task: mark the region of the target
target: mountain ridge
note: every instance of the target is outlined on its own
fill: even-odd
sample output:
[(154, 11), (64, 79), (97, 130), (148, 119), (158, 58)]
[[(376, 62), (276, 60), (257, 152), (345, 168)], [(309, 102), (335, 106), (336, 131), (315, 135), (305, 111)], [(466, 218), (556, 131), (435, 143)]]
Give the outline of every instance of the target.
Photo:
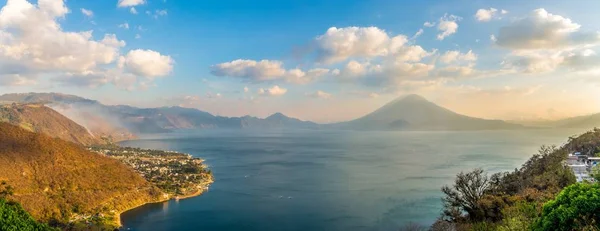
[(31, 132), (19, 127), (0, 121), (0, 165), (4, 167), (0, 173), (0, 181), (4, 181), (14, 189), (14, 193), (8, 199), (19, 202), (36, 220), (66, 225), (76, 216), (92, 215), (99, 214), (110, 215), (114, 220), (110, 225), (117, 227), (116, 213), (147, 203), (162, 200), (162, 191), (154, 186), (133, 170), (123, 164), (118, 160), (91, 152), (80, 145), (57, 138), (53, 138), (44, 134)]
[(512, 124), (499, 120), (490, 120), (477, 118), (459, 114), (446, 108), (440, 106), (430, 101), (419, 95), (413, 94), (397, 98), (378, 109), (364, 116), (354, 120), (343, 122), (333, 125), (338, 128), (356, 130), (486, 130), (509, 129), (519, 129), (524, 127), (520, 125)]
[(52, 109), (40, 104), (20, 104), (12, 103), (14, 104), (0, 105), (0, 122), (6, 122), (20, 127), (33, 132), (37, 132), (65, 140), (83, 145), (102, 144), (107, 142), (100, 137), (94, 135), (89, 130), (66, 117), (60, 113)]
[(122, 136), (121, 140), (127, 138), (127, 133), (139, 134), (168, 132), (181, 129), (215, 129), (219, 128), (238, 129), (270, 129), (274, 128), (285, 129), (299, 128), (304, 129), (325, 129), (376, 130), (486, 130), (555, 127), (581, 127), (600, 126), (600, 113), (586, 116), (575, 117), (541, 124), (499, 120), (484, 119), (460, 114), (436, 104), (417, 94), (412, 94), (399, 97), (389, 102), (380, 108), (362, 117), (349, 121), (327, 124), (321, 124), (290, 117), (278, 112), (263, 118), (248, 115), (239, 117), (218, 116), (202, 110), (177, 106), (167, 106), (152, 108), (140, 108), (127, 105), (105, 105), (97, 101), (77, 96), (58, 93), (18, 93), (1, 95), (0, 102), (45, 103), (53, 108), (65, 107), (80, 111), (72, 114), (83, 114), (85, 118), (95, 114), (95, 119), (83, 118), (79, 119), (77, 115), (73, 116), (64, 111), (58, 110), (74, 121), (86, 127), (95, 127), (86, 123), (90, 121), (104, 121), (105, 127), (111, 124), (114, 128), (106, 129)]
[(89, 119), (81, 118), (76, 115), (89, 114), (94, 114), (102, 118), (106, 121), (112, 121), (120, 127), (137, 134), (144, 133), (156, 133), (167, 132), (180, 129), (192, 129), (227, 128), (242, 129), (293, 128), (316, 128), (320, 125), (309, 121), (304, 121), (286, 116), (281, 113), (276, 113), (266, 118), (260, 118), (251, 116), (233, 117), (216, 116), (211, 113), (192, 108), (188, 108), (176, 106), (149, 108), (139, 108), (127, 105), (104, 105), (97, 101), (87, 99), (77, 96), (54, 93), (21, 93), (17, 94), (7, 94), (0, 96), (0, 101), (10, 102), (31, 103), (47, 103), (51, 104), (55, 107), (62, 107), (79, 111), (75, 113), (64, 113), (72, 116), (71, 119), (87, 127)]

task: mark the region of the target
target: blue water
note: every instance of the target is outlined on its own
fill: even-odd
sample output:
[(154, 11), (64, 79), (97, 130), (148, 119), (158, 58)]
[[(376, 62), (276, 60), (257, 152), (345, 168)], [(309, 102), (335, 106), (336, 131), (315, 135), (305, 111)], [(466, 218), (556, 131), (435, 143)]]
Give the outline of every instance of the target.
[(409, 222), (428, 225), (441, 213), (440, 187), (451, 182), (458, 172), (481, 167), (492, 172), (510, 170), (518, 167), (544, 144), (559, 145), (566, 141), (567, 137), (582, 132), (571, 130), (488, 131), (484, 132), (350, 132), (328, 131), (213, 131), (189, 131), (170, 134), (146, 136), (139, 140), (122, 142), (126, 146), (182, 151), (204, 159), (215, 175), (215, 182), (205, 194), (189, 199), (148, 205), (123, 213), (122, 220), (125, 230), (303, 230), (397, 230)]

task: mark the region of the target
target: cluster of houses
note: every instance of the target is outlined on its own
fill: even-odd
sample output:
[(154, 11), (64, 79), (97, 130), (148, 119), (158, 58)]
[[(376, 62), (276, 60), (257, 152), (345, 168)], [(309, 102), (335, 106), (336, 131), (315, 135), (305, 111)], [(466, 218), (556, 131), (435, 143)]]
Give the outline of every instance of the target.
[(587, 155), (583, 155), (578, 152), (570, 154), (567, 158), (567, 164), (572, 170), (575, 176), (576, 176), (577, 182), (582, 182), (584, 181), (593, 182), (596, 180), (592, 176), (592, 171), (594, 171), (594, 167), (600, 163), (600, 157), (592, 157)]
[(197, 192), (197, 189), (203, 189), (212, 182), (212, 174), (204, 163), (202, 159), (195, 158), (189, 154), (180, 153), (171, 151), (154, 150), (114, 146), (95, 146), (88, 149), (102, 155), (117, 159), (128, 165), (150, 182), (154, 183), (166, 192), (175, 195), (184, 195), (188, 192)]

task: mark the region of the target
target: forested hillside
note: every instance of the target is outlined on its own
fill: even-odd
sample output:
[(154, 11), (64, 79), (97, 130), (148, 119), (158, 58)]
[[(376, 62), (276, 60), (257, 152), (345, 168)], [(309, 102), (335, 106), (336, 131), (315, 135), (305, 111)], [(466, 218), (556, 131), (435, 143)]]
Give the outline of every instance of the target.
[(600, 230), (600, 200), (598, 196), (600, 191), (600, 167), (594, 167), (591, 172), (596, 182), (586, 182), (576, 183), (575, 175), (565, 161), (570, 153), (578, 152), (590, 156), (598, 156), (600, 149), (600, 129), (595, 129), (575, 137), (569, 138), (567, 143), (560, 147), (541, 147), (539, 154), (533, 156), (519, 168), (509, 172), (503, 172), (490, 175), (480, 169), (458, 174), (453, 185), (442, 187), (444, 208), (440, 218), (430, 229), (435, 231), (450, 230), (488, 230), (492, 231), (535, 230), (545, 231), (556, 230)]
[(116, 226), (114, 214), (145, 203), (162, 199), (163, 195), (161, 191), (149, 183), (138, 174), (117, 160), (90, 152), (80, 145), (44, 135), (31, 132), (7, 123), (0, 122), (0, 166), (4, 166), (0, 172), (0, 181), (4, 181), (12, 187), (12, 194), (6, 198), (17, 202), (37, 220), (61, 227), (82, 225), (88, 222), (92, 224), (107, 224), (108, 228)]

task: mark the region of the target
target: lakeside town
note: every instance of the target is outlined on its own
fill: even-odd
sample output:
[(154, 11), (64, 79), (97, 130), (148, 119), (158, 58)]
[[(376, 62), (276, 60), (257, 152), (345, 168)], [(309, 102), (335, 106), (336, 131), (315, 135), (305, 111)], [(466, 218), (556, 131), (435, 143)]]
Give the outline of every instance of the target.
[[(163, 195), (161, 201), (172, 199), (178, 200), (197, 196), (205, 192), (213, 181), (212, 173), (200, 158), (196, 158), (188, 154), (171, 151), (156, 150), (127, 147), (123, 147), (113, 144), (106, 145), (96, 145), (87, 147), (87, 149), (101, 155), (116, 159), (130, 167), (158, 188), (162, 190)], [(113, 224), (121, 227), (120, 216), (121, 211), (112, 210), (105, 213), (87, 214), (80, 214), (76, 213), (72, 214), (69, 220), (71, 225), (83, 225), (95, 224), (100, 227), (103, 224)]]
[(128, 147), (123, 147), (115, 145), (88, 146), (88, 150), (119, 160), (132, 168), (136, 171), (148, 181), (152, 183), (162, 190), (167, 193), (169, 198), (180, 199), (193, 196), (198, 195), (207, 189), (209, 184), (213, 182), (213, 178), (212, 173), (200, 158), (196, 158), (188, 154), (171, 151), (154, 150)]
[(597, 166), (600, 162), (600, 157), (589, 156), (581, 153), (582, 152), (576, 152), (569, 154), (566, 160), (567, 165), (571, 168), (576, 178), (577, 182), (582, 182), (586, 181), (591, 182), (596, 182), (595, 178), (592, 176), (598, 172)]

